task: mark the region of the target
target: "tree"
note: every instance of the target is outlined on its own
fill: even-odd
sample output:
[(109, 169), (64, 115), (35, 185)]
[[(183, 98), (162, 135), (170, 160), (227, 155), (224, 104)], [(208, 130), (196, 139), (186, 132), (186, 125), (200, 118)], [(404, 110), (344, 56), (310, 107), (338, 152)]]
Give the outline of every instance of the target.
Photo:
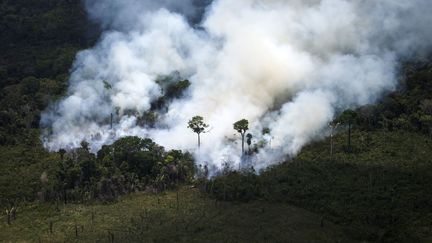
[(348, 136), (347, 151), (350, 152), (352, 151), (351, 146), (351, 132), (352, 126), (357, 116), (357, 114), (355, 111), (348, 109), (341, 114), (340, 119), (342, 123), (348, 124)]
[(329, 123), (330, 131), (330, 154), (332, 157), (333, 153), (333, 139), (334, 133), (337, 128), (340, 124), (340, 122), (336, 122), (334, 121)]
[(245, 136), (247, 137), (247, 141), (249, 153), (251, 153), (251, 151), (250, 147), (252, 143), (252, 141), (253, 135), (250, 133), (249, 133)]
[(248, 129), (249, 129), (248, 127), (249, 123), (248, 120), (244, 119), (238, 121), (233, 124), (233, 128), (239, 133), (241, 134), (242, 140), (242, 156), (244, 153), (244, 146), (245, 134)]
[(80, 144), (82, 149), (87, 150), (85, 151), (89, 151), (89, 143), (87, 141), (83, 140)]
[(198, 140), (198, 148), (200, 148), (201, 143), (200, 138), (200, 134), (202, 133), (206, 133), (205, 129), (209, 127), (209, 125), (205, 123), (203, 117), (199, 116), (194, 116), (188, 123), (188, 128), (190, 128), (193, 132), (197, 134)]
[(150, 175), (155, 164), (163, 159), (164, 149), (158, 145), (150, 139), (142, 139), (138, 137), (125, 137), (118, 140), (112, 145), (114, 153), (113, 154), (113, 158), (115, 166), (121, 168), (122, 172), (127, 172), (137, 174), (140, 178), (145, 177)]

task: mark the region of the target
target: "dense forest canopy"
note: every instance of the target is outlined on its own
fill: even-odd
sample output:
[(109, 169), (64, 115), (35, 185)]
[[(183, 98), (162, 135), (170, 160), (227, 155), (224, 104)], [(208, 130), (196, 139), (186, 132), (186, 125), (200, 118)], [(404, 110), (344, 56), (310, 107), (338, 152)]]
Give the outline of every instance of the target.
[(77, 51), (81, 50), (94, 44), (100, 33), (96, 24), (89, 22), (80, 1), (35, 1), (2, 1), (0, 8), (0, 44), (0, 89), (1, 104), (0, 119), (0, 144), (14, 144), (25, 141), (19, 136), (28, 136), (29, 129), (39, 127), (40, 112), (47, 107), (49, 103), (59, 98), (65, 93), (70, 70)]

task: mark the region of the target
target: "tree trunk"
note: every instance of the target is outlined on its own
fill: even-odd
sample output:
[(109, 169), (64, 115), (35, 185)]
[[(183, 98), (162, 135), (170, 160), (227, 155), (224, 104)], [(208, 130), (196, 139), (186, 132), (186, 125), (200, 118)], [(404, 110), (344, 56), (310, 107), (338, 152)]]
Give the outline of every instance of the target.
[(110, 128), (113, 129), (113, 115), (111, 112), (110, 121)]
[(244, 155), (244, 142), (245, 134), (244, 133), (240, 134), (242, 135), (242, 155)]
[(198, 134), (198, 148), (200, 148), (200, 143), (201, 145), (200, 138), (200, 134), (198, 132), (197, 136)]

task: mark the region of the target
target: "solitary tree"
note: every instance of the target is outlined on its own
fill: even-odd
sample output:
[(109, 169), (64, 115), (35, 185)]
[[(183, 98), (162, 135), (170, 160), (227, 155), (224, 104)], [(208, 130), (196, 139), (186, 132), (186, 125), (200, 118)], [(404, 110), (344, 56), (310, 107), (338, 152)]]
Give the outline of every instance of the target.
[(245, 119), (243, 119), (238, 121), (233, 124), (233, 128), (239, 133), (241, 134), (242, 140), (242, 154), (244, 154), (244, 146), (245, 134), (248, 129), (249, 121)]
[(203, 117), (199, 116), (194, 116), (188, 123), (188, 128), (190, 128), (193, 132), (197, 134), (198, 140), (198, 148), (199, 148), (201, 143), (200, 140), (200, 134), (202, 133), (206, 133), (205, 129), (209, 127), (209, 125), (205, 123)]
[(351, 152), (351, 132), (352, 126), (357, 116), (357, 114), (355, 111), (351, 110), (346, 110), (341, 114), (340, 119), (343, 123), (348, 124), (348, 141), (347, 148), (348, 152)]

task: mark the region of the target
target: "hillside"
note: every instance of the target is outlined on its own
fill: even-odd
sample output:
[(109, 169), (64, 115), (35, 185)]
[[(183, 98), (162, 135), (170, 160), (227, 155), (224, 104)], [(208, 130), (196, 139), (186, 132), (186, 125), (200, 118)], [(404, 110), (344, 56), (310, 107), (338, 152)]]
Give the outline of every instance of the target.
[[(88, 20), (80, 1), (7, 0), (0, 3), (0, 206), (0, 241), (11, 242), (92, 242), (97, 241), (120, 242), (312, 242), (432, 242), (432, 118), (432, 62), (430, 58), (416, 58), (402, 63), (397, 90), (385, 93), (377, 103), (341, 113), (332, 123), (337, 124), (331, 153), (329, 137), (318, 139), (303, 148), (297, 156), (258, 172), (252, 168), (241, 171), (223, 171), (213, 178), (203, 178), (194, 158), (188, 151), (169, 150), (147, 138), (125, 137), (110, 145), (105, 145), (95, 154), (90, 152), (89, 144), (83, 140), (79, 149), (49, 152), (42, 146), (40, 125), (41, 111), (65, 95), (71, 67), (77, 52), (95, 45), (101, 33), (100, 27)], [(168, 91), (151, 104), (151, 110), (140, 117), (139, 122), (153, 127), (157, 117), (154, 112), (165, 109), (168, 102), (181, 96), (191, 85), (189, 81), (179, 78), (166, 87)]]
[(244, 204), (214, 201), (200, 194), (196, 189), (183, 188), (176, 192), (170, 192), (160, 195), (136, 194), (120, 198), (118, 202), (107, 205), (98, 204), (61, 206), (57, 211), (54, 206), (44, 205), (34, 205), (24, 208), (12, 226), (5, 226), (8, 230), (0, 232), (0, 238), (15, 241), (68, 241), (91, 242), (95, 241), (122, 242), (240, 242), (251, 241), (255, 242), (270, 241), (319, 242), (355, 242), (348, 239), (345, 234), (343, 228), (325, 220), (321, 226), (321, 218), (317, 215), (296, 207), (283, 204), (260, 202)]
[[(335, 154), (330, 158), (328, 140), (309, 145), (296, 159), (268, 169), (258, 176), (244, 172), (239, 174), (235, 172), (217, 178), (207, 183), (207, 190), (198, 185), (207, 195), (191, 189), (180, 189), (179, 194), (180, 208), (199, 208), (207, 212), (199, 225), (204, 224), (202, 230), (210, 235), (213, 228), (225, 232), (232, 232), (229, 237), (247, 237), (249, 227), (238, 225), (248, 225), (255, 226), (259, 222), (263, 224), (262, 228), (276, 240), (282, 240), (286, 237), (298, 237), (296, 242), (308, 242), (306, 236), (318, 236), (317, 241), (332, 242), (339, 237), (361, 241), (409, 242), (418, 241), (427, 242), (432, 237), (431, 224), (431, 193), (429, 183), (432, 177), (430, 155), (432, 140), (425, 136), (407, 132), (370, 132), (369, 146), (366, 142), (366, 132), (356, 131), (353, 137), (353, 143), (357, 150), (354, 154), (346, 154), (343, 149), (347, 135), (342, 132), (335, 139)], [(177, 205), (176, 191), (160, 194), (162, 204), (157, 204), (157, 195), (151, 193), (120, 197), (114, 203), (104, 204), (97, 202), (77, 203), (64, 205), (60, 203), (20, 203), (16, 221), (9, 227), (3, 215), (4, 237), (9, 238), (16, 230), (28, 232), (15, 239), (60, 239), (74, 237), (74, 224), (83, 225), (86, 230), (89, 226), (92, 211), (107, 218), (92, 234), (86, 231), (78, 239), (87, 240), (107, 237), (106, 228), (116, 232), (123, 232), (130, 228), (136, 233), (136, 219), (132, 219), (146, 210), (159, 212), (167, 217), (160, 227), (173, 231), (178, 225), (172, 222)], [(181, 230), (172, 234), (172, 239), (200, 239), (201, 230), (191, 232)], [(201, 217), (196, 209), (189, 209), (181, 216), (184, 221)], [(278, 227), (293, 227), (297, 233), (287, 232), (283, 234), (275, 234), (270, 232), (281, 232)], [(56, 233), (51, 237), (48, 233), (50, 220), (55, 222)], [(150, 231), (151, 237), (160, 238), (159, 229)], [(29, 181), (37, 182), (39, 173), (34, 173), (34, 179), (29, 178)], [(222, 210), (221, 218), (207, 215), (217, 214), (218, 210)], [(25, 192), (28, 185), (24, 183), (18, 190)], [(227, 219), (233, 215), (241, 221), (237, 223), (232, 219)], [(39, 223), (31, 227), (27, 224), (35, 220)], [(273, 220), (281, 220), (285, 223), (281, 226)], [(141, 237), (118, 233), (123, 237)], [(26, 166), (27, 170), (38, 171), (34, 167)], [(256, 216), (256, 211), (264, 210), (261, 216)], [(215, 240), (223, 240), (222, 236), (215, 235)], [(310, 210), (314, 213), (299, 209), (290, 205)], [(114, 223), (120, 220), (127, 220), (120, 224)], [(255, 237), (271, 237), (264, 234)], [(37, 161), (35, 165), (44, 165)], [(320, 227), (322, 220), (325, 227)], [(145, 206), (151, 202), (153, 206)], [(222, 226), (217, 222), (225, 222)]]

